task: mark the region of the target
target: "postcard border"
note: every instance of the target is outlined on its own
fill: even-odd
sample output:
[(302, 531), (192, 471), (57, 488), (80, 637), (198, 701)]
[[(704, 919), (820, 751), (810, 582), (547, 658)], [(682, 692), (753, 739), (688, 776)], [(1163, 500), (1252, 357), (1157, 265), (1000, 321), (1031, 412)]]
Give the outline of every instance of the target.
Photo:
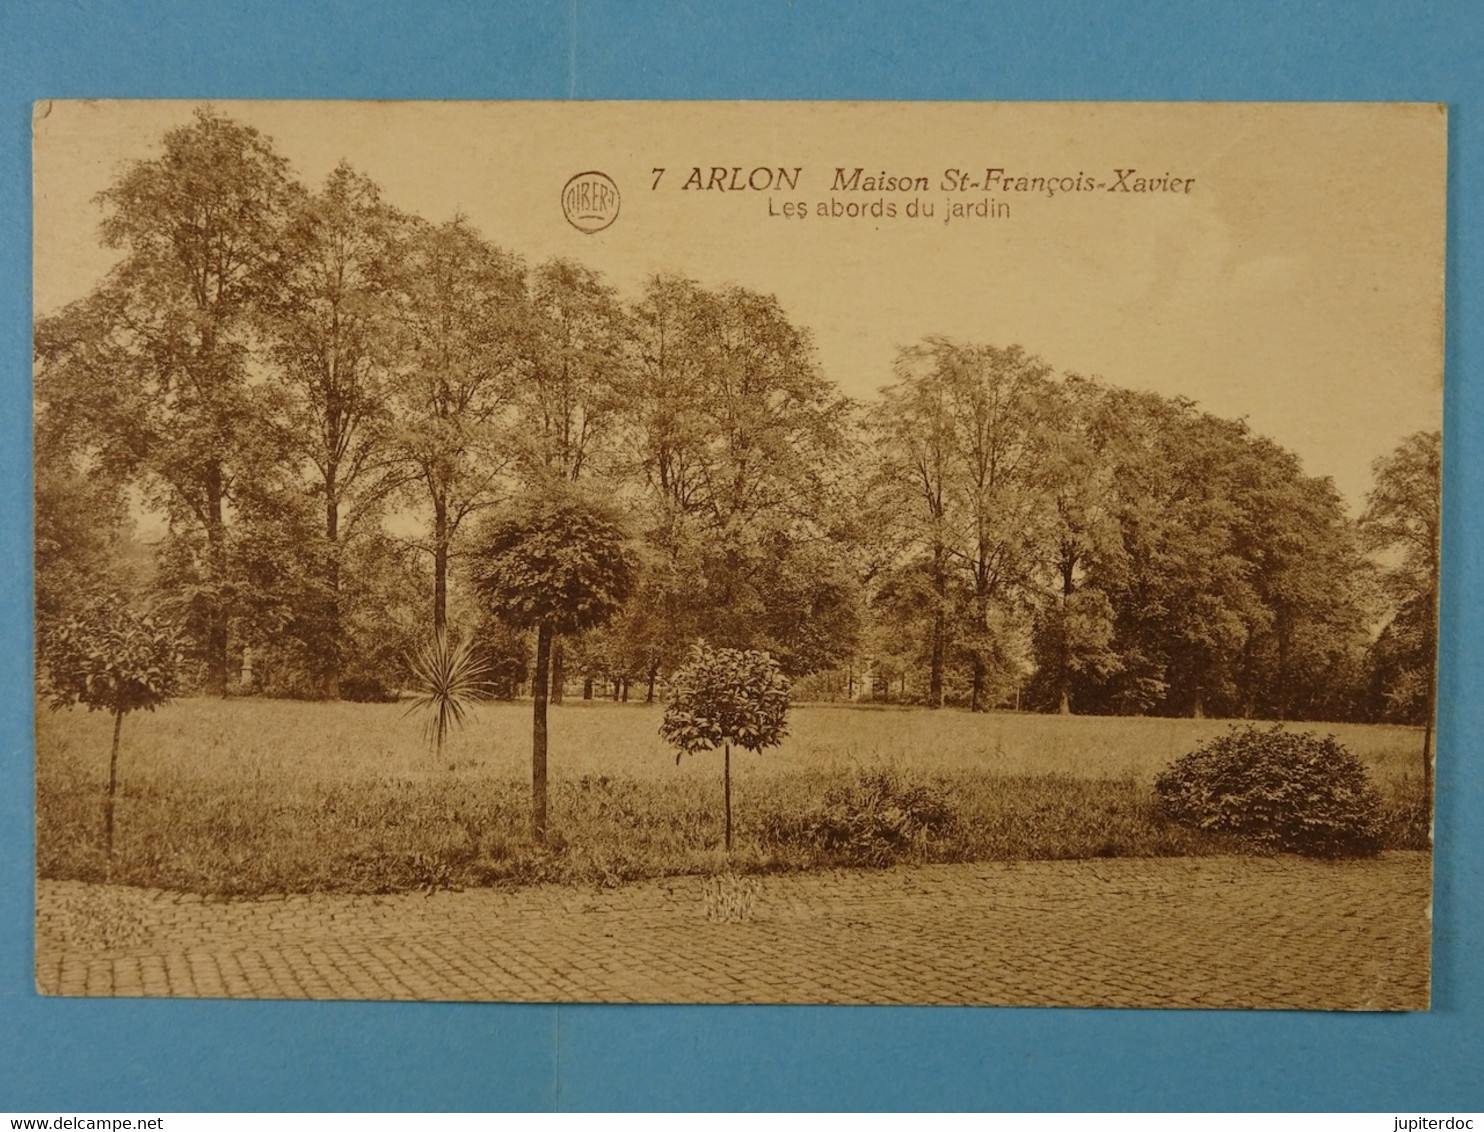
[(580, 3), (496, 14), (473, 2), (424, 6), (419, 20), (392, 3), (367, 4), (357, 28), (337, 8), (308, 13), (279, 0), (255, 6), (253, 18), (206, 16), (204, 6), (155, 1), (108, 14), (21, 4), (0, 19), (0, 99), (9, 125), (0, 148), (8, 175), (0, 186), (0, 343), (9, 377), (0, 389), (4, 477), (0, 489), (6, 580), (0, 587), (0, 684), (17, 704), (31, 704), (29, 385), (29, 134), (32, 100), (44, 97), (405, 97), (1436, 100), (1450, 103), (1449, 239), (1442, 664), (1439, 765), (1432, 1013), (1407, 1015), (914, 1008), (588, 1007), (59, 1000), (37, 997), (32, 980), (32, 756), (29, 709), (0, 720), (0, 1090), (16, 1110), (673, 1108), (1226, 1109), (1480, 1109), (1484, 1085), (1470, 1076), (1484, 1043), (1484, 846), (1469, 818), (1484, 811), (1484, 767), (1463, 746), (1484, 724), (1484, 704), (1468, 696), (1479, 662), (1484, 603), (1463, 576), (1484, 554), (1484, 467), (1476, 439), (1484, 409), (1467, 367), (1482, 332), (1483, 226), (1459, 186), (1480, 183), (1481, 19), (1462, 3), (1431, 6), (1426, 17), (1382, 3), (1268, 11), (1248, 3), (1150, 13), (1094, 3), (875, 9), (867, 20), (848, 4), (633, 7)]

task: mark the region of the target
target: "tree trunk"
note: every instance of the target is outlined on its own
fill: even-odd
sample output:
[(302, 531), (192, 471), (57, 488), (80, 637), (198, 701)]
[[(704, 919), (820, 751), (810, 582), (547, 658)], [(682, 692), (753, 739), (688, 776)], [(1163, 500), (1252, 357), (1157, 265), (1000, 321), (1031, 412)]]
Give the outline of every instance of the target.
[(565, 674), (564, 653), (561, 638), (554, 636), (552, 644), (551, 688), (550, 695), (551, 702), (559, 705), (564, 702)]
[(729, 743), (724, 743), (724, 773), (725, 849), (729, 857), (732, 847), (732, 824), (730, 778), (730, 748)]
[(327, 481), (326, 522), (326, 581), (327, 589), (325, 650), (322, 659), (321, 693), (326, 700), (338, 700), (340, 695), (341, 664), (340, 645), (341, 623), (340, 588), (340, 547), (338, 541), (338, 501), (335, 497), (333, 479)]
[(1430, 818), (1432, 814), (1433, 791), (1432, 737), (1436, 712), (1436, 700), (1438, 637), (1438, 607), (1439, 595), (1435, 587), (1429, 601), (1429, 655), (1429, 678), (1427, 690), (1422, 757), (1424, 812)]
[(117, 771), (121, 726), (124, 713), (121, 709), (115, 711), (115, 715), (109, 771), (108, 791), (105, 806), (105, 836), (108, 867), (111, 880), (114, 840), (114, 817)]
[(1424, 739), (1422, 749), (1423, 791), (1424, 812), (1430, 819), (1432, 810), (1433, 782), (1432, 753), (1431, 755), (1434, 707), (1430, 701), (1424, 728)]
[(935, 602), (931, 635), (929, 698), (930, 707), (937, 709), (944, 705), (944, 671), (946, 647), (946, 618), (943, 606), (946, 600), (945, 583), (941, 562), (935, 562), (933, 580)]
[(1070, 598), (1075, 594), (1075, 575), (1077, 556), (1073, 551), (1064, 550), (1060, 566), (1062, 584), (1057, 671), (1059, 694), (1059, 714), (1066, 715), (1071, 714), (1069, 691), (1071, 679), (1071, 647), (1069, 619)]
[(622, 681), (621, 702), (628, 703), (629, 695), (629, 680), (625, 677)]
[(542, 622), (538, 628), (535, 673), (533, 689), (532, 808), (532, 837), (538, 843), (545, 843), (547, 824), (547, 749), (548, 743), (547, 714), (551, 661), (552, 629), (550, 623)]
[(592, 676), (584, 677), (583, 688), (583, 700), (588, 701), (593, 700), (594, 690), (594, 682)]
[(223, 511), (224, 495), (220, 463), (211, 463), (206, 472), (208, 563), (212, 593), (207, 612), (205, 652), (205, 692), (211, 696), (222, 697), (226, 695), (228, 678), (228, 635), (227, 612), (222, 594), (224, 586), (226, 569), (226, 531)]
[(447, 575), (449, 551), (449, 527), (446, 501), (440, 497), (434, 497), (434, 635), (444, 631), (447, 617)]
[(1289, 671), (1291, 649), (1292, 619), (1285, 609), (1280, 609), (1276, 621), (1278, 649), (1277, 678), (1277, 697), (1276, 712), (1278, 720), (1285, 721), (1289, 718), (1291, 701)]
[(648, 671), (647, 678), (647, 682), (646, 703), (653, 703), (655, 694), (655, 687), (657, 676), (657, 665), (651, 665)]
[(971, 675), (971, 697), (970, 708), (971, 712), (980, 712), (985, 710), (983, 703), (983, 691), (985, 672), (985, 667), (982, 659), (977, 653), (973, 656)]

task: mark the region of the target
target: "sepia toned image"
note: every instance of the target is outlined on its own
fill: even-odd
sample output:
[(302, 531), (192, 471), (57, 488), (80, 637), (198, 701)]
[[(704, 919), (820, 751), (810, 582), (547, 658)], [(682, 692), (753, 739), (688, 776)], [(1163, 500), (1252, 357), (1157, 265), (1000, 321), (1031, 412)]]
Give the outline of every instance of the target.
[(37, 987), (58, 995), (666, 1003), (831, 1003), (1424, 1010), (1428, 1001), (1442, 428), (1445, 113), (1424, 104), (428, 103), (53, 101), (34, 114)]

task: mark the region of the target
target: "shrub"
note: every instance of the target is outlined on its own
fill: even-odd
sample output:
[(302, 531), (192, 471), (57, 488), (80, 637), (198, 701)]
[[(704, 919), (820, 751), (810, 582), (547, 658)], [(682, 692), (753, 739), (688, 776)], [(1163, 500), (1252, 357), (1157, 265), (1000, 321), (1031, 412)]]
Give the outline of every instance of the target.
[(1175, 822), (1209, 832), (1235, 834), (1263, 848), (1327, 857), (1371, 855), (1379, 849), (1379, 800), (1362, 763), (1333, 737), (1287, 731), (1278, 725), (1266, 730), (1251, 725), (1236, 727), (1181, 757), (1156, 777), (1155, 788), (1160, 814)]
[(908, 857), (925, 857), (928, 841), (948, 835), (956, 823), (955, 814), (943, 791), (933, 786), (909, 783), (890, 771), (862, 774), (851, 782), (827, 789), (820, 804), (802, 815), (771, 822), (767, 837), (781, 844), (804, 843), (831, 854), (847, 865), (884, 866)]
[(361, 703), (389, 703), (398, 701), (398, 693), (377, 676), (358, 675), (344, 678), (340, 681), (339, 694), (342, 700)]

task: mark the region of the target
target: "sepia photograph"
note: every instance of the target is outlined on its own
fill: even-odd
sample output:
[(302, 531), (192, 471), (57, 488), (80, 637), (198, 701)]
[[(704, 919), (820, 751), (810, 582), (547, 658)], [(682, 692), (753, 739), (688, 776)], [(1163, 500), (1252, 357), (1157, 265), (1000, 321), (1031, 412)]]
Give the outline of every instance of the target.
[(1421, 103), (54, 102), (34, 106), (35, 982), (43, 995), (520, 1002), (783, 1003), (1416, 1011), (1429, 1008), (1433, 781), (1438, 639), (1447, 119), (1442, 106)]

